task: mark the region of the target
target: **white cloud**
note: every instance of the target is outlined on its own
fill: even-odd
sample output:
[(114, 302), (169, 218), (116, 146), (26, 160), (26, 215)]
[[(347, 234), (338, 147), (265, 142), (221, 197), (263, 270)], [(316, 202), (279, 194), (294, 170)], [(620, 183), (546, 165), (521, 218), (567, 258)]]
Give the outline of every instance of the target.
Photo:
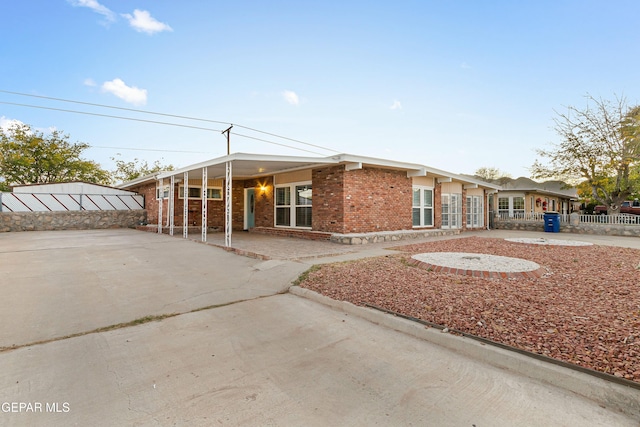
[(116, 16), (112, 11), (95, 0), (67, 0), (72, 6), (77, 7), (87, 7), (95, 12), (104, 16), (108, 22), (115, 22)]
[(173, 29), (168, 25), (153, 18), (148, 11), (134, 9), (133, 15), (129, 14), (122, 14), (129, 22), (130, 26), (134, 28), (136, 31), (151, 34), (164, 31), (173, 31)]
[(299, 105), (299, 98), (297, 94), (295, 92), (286, 90), (282, 93), (282, 95), (286, 102), (287, 102), (292, 105)]
[(96, 82), (92, 79), (90, 78), (86, 78), (83, 83), (86, 86), (93, 87), (97, 86)]
[(121, 79), (117, 78), (110, 81), (104, 82), (102, 86), (103, 92), (111, 93), (126, 102), (135, 105), (145, 105), (147, 100), (147, 89), (140, 89), (134, 86), (130, 87), (125, 84)]
[(464, 63), (461, 63), (460, 68), (465, 69), (471, 69), (472, 67), (468, 64), (466, 62), (462, 62)]
[(390, 107), (390, 109), (395, 110), (400, 110), (402, 109), (402, 105), (401, 105), (400, 101), (396, 100), (395, 99), (393, 103)]
[(20, 121), (15, 119), (9, 119), (4, 116), (0, 116), (0, 129), (3, 131), (7, 131), (11, 127), (16, 124), (20, 125), (24, 123)]

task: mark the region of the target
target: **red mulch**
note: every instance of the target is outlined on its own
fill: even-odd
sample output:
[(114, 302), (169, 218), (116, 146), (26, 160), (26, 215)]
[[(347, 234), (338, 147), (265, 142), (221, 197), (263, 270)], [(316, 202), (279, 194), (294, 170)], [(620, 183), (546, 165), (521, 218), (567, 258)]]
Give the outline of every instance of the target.
[[(321, 266), (318, 270), (312, 272), (301, 285), (337, 300), (345, 300), (359, 305), (370, 304), (522, 349), (631, 380), (640, 382), (640, 269), (640, 250), (606, 246), (551, 246), (508, 242), (501, 239), (471, 237), (411, 245), (398, 248), (403, 252), (389, 256)], [(425, 252), (470, 252), (515, 257), (537, 262), (548, 271), (543, 277), (526, 279), (489, 279), (435, 272), (410, 266), (407, 262), (411, 255)]]

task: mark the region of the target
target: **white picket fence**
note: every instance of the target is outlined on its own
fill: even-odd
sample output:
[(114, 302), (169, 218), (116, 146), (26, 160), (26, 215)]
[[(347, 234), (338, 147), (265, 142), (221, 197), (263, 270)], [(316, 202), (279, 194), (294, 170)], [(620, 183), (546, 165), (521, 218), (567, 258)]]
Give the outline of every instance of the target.
[[(589, 215), (581, 214), (579, 217), (579, 223), (610, 225), (640, 225), (640, 215), (621, 214), (617, 215)], [(516, 213), (511, 215), (504, 213), (500, 213), (499, 216), (500, 220), (531, 222), (540, 222), (544, 221), (544, 213)], [(560, 214), (560, 223), (570, 223), (570, 214)]]
[(144, 209), (144, 198), (142, 195), (120, 194), (66, 194), (44, 193), (0, 193), (0, 212), (52, 212), (75, 211), (133, 210)]

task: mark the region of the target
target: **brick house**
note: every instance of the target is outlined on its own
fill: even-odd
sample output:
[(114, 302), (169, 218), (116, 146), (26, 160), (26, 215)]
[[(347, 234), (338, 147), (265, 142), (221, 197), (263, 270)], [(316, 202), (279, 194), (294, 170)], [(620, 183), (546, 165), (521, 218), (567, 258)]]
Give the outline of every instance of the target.
[(579, 209), (579, 200), (576, 188), (568, 187), (562, 181), (550, 181), (539, 183), (525, 177), (522, 177), (504, 182), (495, 198), (497, 203), (495, 211), (500, 217), (507, 218), (541, 215), (545, 212), (550, 211), (567, 214)]
[(487, 195), (501, 188), (495, 184), (417, 164), (343, 154), (326, 157), (300, 157), (236, 153), (176, 170), (159, 173), (122, 184), (121, 188), (144, 194), (149, 224), (174, 227), (200, 226), (205, 237), (207, 229), (245, 230), (307, 236), (430, 229), (483, 229), (488, 224)]

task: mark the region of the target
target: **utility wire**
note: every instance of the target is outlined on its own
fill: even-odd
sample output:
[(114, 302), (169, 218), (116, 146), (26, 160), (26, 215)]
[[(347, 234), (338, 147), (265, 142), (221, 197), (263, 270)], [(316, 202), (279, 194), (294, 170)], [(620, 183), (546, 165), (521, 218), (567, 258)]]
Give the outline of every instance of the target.
[(195, 151), (179, 150), (156, 149), (134, 148), (120, 147), (106, 146), (102, 146), (90, 145), (90, 148), (111, 149), (123, 150), (138, 151), (166, 152), (177, 153), (183, 153), (206, 154), (210, 154), (210, 152)]
[(57, 111), (103, 117), (120, 119), (125, 120), (142, 122), (165, 125), (170, 126), (182, 127), (201, 130), (216, 132), (220, 132), (220, 130), (214, 129), (181, 124), (149, 120), (134, 118), (94, 113), (72, 110), (26, 104), (8, 102), (4, 101), (0, 101), (0, 105), (1, 104), (20, 106)]
[[(174, 123), (148, 120), (135, 118), (86, 112), (74, 110), (63, 109), (26, 104), (8, 102), (4, 101), (0, 101), (0, 104), (4, 104), (42, 109), (65, 112), (80, 114), (103, 117), (134, 121), (157, 124), (195, 129), (216, 132), (220, 132), (220, 130)], [(246, 135), (235, 133), (232, 133), (237, 136), (260, 141), (271, 144), (285, 147), (305, 152), (321, 155), (324, 154), (288, 145)]]
[(324, 154), (304, 149), (284, 144), (274, 142), (265, 140), (260, 138), (250, 136), (241, 134), (235, 132), (231, 132), (231, 134), (242, 137), (260, 141), (276, 145), (294, 149), (301, 151), (302, 151), (315, 154), (322, 156)]
[(71, 100), (60, 98), (29, 94), (18, 92), (4, 90), (0, 89), (0, 93), (5, 93), (10, 94), (64, 102), (114, 109), (162, 116), (176, 118), (213, 123), (220, 124), (226, 124), (230, 125), (275, 137), (328, 151), (339, 153), (339, 151), (287, 137), (245, 126), (229, 122), (185, 116), (130, 108), (112, 106), (108, 105)]

